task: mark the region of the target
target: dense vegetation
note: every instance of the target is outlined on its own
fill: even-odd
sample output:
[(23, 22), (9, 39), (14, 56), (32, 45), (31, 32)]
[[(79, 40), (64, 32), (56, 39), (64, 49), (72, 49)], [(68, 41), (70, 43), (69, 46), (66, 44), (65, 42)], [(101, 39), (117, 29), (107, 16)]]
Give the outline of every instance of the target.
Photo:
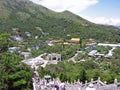
[(47, 54), (52, 53), (58, 53), (62, 55), (62, 60), (67, 60), (72, 57), (73, 57), (77, 50), (79, 50), (80, 46), (81, 45), (68, 45), (58, 44), (53, 47), (49, 47), (51, 46), (46, 45), (38, 50), (36, 50), (32, 51), (33, 56), (37, 56), (44, 53), (49, 53)]
[(88, 60), (84, 62), (75, 63), (71, 62), (60, 62), (59, 64), (55, 65), (49, 65), (44, 69), (41, 67), (39, 70), (41, 77), (42, 77), (47, 74), (51, 75), (54, 78), (58, 77), (62, 80), (60, 81), (65, 81), (74, 82), (74, 80), (79, 80), (83, 82), (83, 84), (86, 80), (88, 81), (92, 80), (90, 79), (97, 80), (99, 76), (100, 78), (101, 76), (101, 80), (103, 81), (107, 81), (107, 83), (113, 83), (115, 78), (117, 78), (120, 83), (120, 72), (119, 67), (120, 69), (120, 64), (119, 59), (112, 59), (106, 60), (108, 59), (99, 58), (95, 60), (95, 58), (90, 59), (92, 60)]
[[(63, 47), (59, 44), (52, 47), (46, 47), (43, 51), (42, 53), (47, 50), (48, 50), (48, 53), (60, 53), (62, 54), (62, 62), (60, 62), (56, 65), (50, 64), (52, 65), (47, 65), (47, 67), (45, 68), (40, 67), (39, 70), (40, 76), (43, 77), (48, 74), (52, 76), (52, 78), (60, 77), (61, 81), (65, 81), (74, 82), (74, 80), (78, 80), (78, 79), (84, 83), (86, 80), (89, 81), (93, 78), (93, 80), (97, 80), (99, 76), (100, 77), (102, 81), (107, 81), (107, 83), (113, 83), (115, 78), (117, 78), (120, 83), (120, 69), (119, 71), (120, 65), (120, 48), (115, 49), (114, 51), (114, 55), (110, 58), (92, 57), (88, 56), (88, 52), (90, 51), (85, 50), (80, 52), (76, 58), (75, 56), (75, 59), (77, 63), (73, 63), (72, 61), (68, 61), (68, 59), (69, 59), (75, 55), (76, 53), (75, 51), (79, 50), (79, 45), (77, 45), (65, 46)], [(101, 54), (102, 53), (107, 54), (111, 47), (106, 47), (98, 46), (97, 48)], [(69, 51), (69, 54), (67, 54), (68, 52), (66, 51)], [(64, 54), (61, 53), (65, 52)], [(41, 50), (42, 49), (38, 50), (41, 51)], [(81, 61), (84, 60), (86, 61)]]
[(32, 86), (32, 82), (31, 77), (32, 79), (32, 73), (30, 69), (31, 68), (27, 66), (20, 62), (22, 59), (22, 57), (17, 54), (12, 53), (12, 54), (6, 51), (8, 51), (8, 48), (10, 44), (9, 39), (8, 41), (9, 34), (3, 34), (1, 35), (0, 36), (0, 78), (1, 76), (0, 81), (0, 90), (31, 90)]
[[(59, 39), (68, 38), (68, 34), (70, 35), (69, 38), (74, 37), (78, 37), (84, 40), (84, 39), (93, 38), (99, 41), (120, 42), (120, 31), (118, 28), (111, 26), (98, 25), (90, 22), (76, 15), (75, 15), (68, 11), (66, 11), (59, 13), (54, 12), (46, 8), (39, 5), (34, 4), (28, 0), (1, 0), (0, 3), (0, 11), (3, 13), (0, 13), (0, 28), (1, 28), (0, 32), (11, 32), (12, 30), (12, 28), (18, 28), (19, 30), (19, 35), (24, 37), (25, 39), (26, 37), (25, 33), (26, 31), (31, 33), (32, 34), (32, 38), (37, 35), (42, 38), (38, 38), (40, 39), (45, 40), (48, 39)], [(40, 27), (45, 34), (42, 34), (40, 30), (35, 27)], [(47, 36), (46, 34), (47, 32)]]

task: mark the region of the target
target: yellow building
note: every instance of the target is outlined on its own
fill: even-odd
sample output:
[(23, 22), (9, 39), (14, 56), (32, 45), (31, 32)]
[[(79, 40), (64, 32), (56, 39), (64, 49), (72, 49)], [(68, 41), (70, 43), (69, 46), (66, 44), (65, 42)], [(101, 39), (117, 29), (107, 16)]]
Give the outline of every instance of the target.
[(69, 42), (75, 44), (79, 44), (80, 42), (80, 38), (71, 38), (71, 40), (69, 40)]

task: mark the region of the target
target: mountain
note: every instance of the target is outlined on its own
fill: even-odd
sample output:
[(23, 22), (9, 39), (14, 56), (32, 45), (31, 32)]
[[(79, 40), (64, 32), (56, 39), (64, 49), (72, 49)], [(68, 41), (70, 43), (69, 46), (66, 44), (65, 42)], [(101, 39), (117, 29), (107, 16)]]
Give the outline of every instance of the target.
[[(48, 35), (43, 38), (46, 39), (53, 39), (68, 38), (67, 34), (68, 35), (69, 33), (69, 37), (79, 37), (85, 39), (93, 38), (99, 41), (119, 42), (120, 42), (120, 29), (116, 28), (117, 27), (110, 26), (100, 25), (92, 23), (87, 20), (83, 19), (83, 18), (68, 11), (60, 12), (62, 13), (55, 12), (44, 7), (40, 5), (35, 4), (32, 2), (28, 0), (0, 0), (0, 12), (3, 12), (1, 13), (0, 14), (0, 33), (6, 32), (13, 33), (12, 28), (18, 28), (21, 36), (25, 37), (25, 32), (29, 32), (33, 34), (34, 36), (36, 35), (41, 36), (41, 29), (43, 33), (48, 33)], [(37, 28), (35, 27), (39, 27), (39, 29)]]

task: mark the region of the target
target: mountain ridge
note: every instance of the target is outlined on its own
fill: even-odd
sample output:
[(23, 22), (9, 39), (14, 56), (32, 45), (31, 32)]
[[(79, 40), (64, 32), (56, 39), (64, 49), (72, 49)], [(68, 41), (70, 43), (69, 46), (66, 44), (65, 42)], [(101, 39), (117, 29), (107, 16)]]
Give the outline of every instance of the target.
[[(0, 11), (3, 13), (0, 13), (0, 24), (1, 30), (0, 32), (11, 32), (12, 28), (16, 27), (20, 29), (22, 37), (23, 35), (24, 37), (24, 32), (27, 31), (28, 31), (34, 34), (35, 35), (41, 35), (35, 28), (35, 27), (39, 27), (42, 28), (43, 31), (49, 33), (49, 37), (48, 35), (47, 38), (59, 39), (60, 38), (66, 38), (68, 33), (69, 34), (72, 36), (70, 37), (92, 38), (97, 39), (100, 41), (108, 41), (119, 42), (120, 40), (119, 35), (120, 31), (118, 28), (111, 26), (100, 25), (92, 23), (88, 21), (77, 15), (76, 15), (69, 11), (59, 12), (55, 12), (47, 8), (40, 5), (38, 5), (28, 0), (1, 0), (0, 3)], [(66, 30), (64, 33), (64, 29)], [(114, 38), (111, 37), (114, 36)]]

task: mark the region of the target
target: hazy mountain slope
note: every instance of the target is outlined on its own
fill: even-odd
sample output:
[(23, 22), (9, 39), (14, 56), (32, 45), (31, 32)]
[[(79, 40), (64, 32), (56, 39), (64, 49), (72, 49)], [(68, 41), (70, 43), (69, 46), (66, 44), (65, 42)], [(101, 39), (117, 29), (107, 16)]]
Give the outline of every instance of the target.
[(35, 4), (28, 0), (0, 0), (0, 12), (3, 12), (1, 13), (0, 14), (0, 32), (9, 32), (11, 31), (13, 27), (15, 27), (19, 28), (19, 30), (22, 36), (24, 36), (24, 32), (27, 31), (31, 32), (34, 35), (41, 35), (40, 31), (34, 28), (36, 27), (40, 27), (45, 32), (50, 34), (44, 38), (57, 38), (55, 39), (63, 38), (67, 38), (67, 34), (70, 34), (71, 37), (91, 38), (93, 38), (97, 39), (101, 41), (119, 42), (120, 40), (120, 30), (117, 28), (110, 26), (98, 25), (90, 22), (68, 11), (60, 12), (62, 13), (57, 13), (44, 7), (40, 5)]

